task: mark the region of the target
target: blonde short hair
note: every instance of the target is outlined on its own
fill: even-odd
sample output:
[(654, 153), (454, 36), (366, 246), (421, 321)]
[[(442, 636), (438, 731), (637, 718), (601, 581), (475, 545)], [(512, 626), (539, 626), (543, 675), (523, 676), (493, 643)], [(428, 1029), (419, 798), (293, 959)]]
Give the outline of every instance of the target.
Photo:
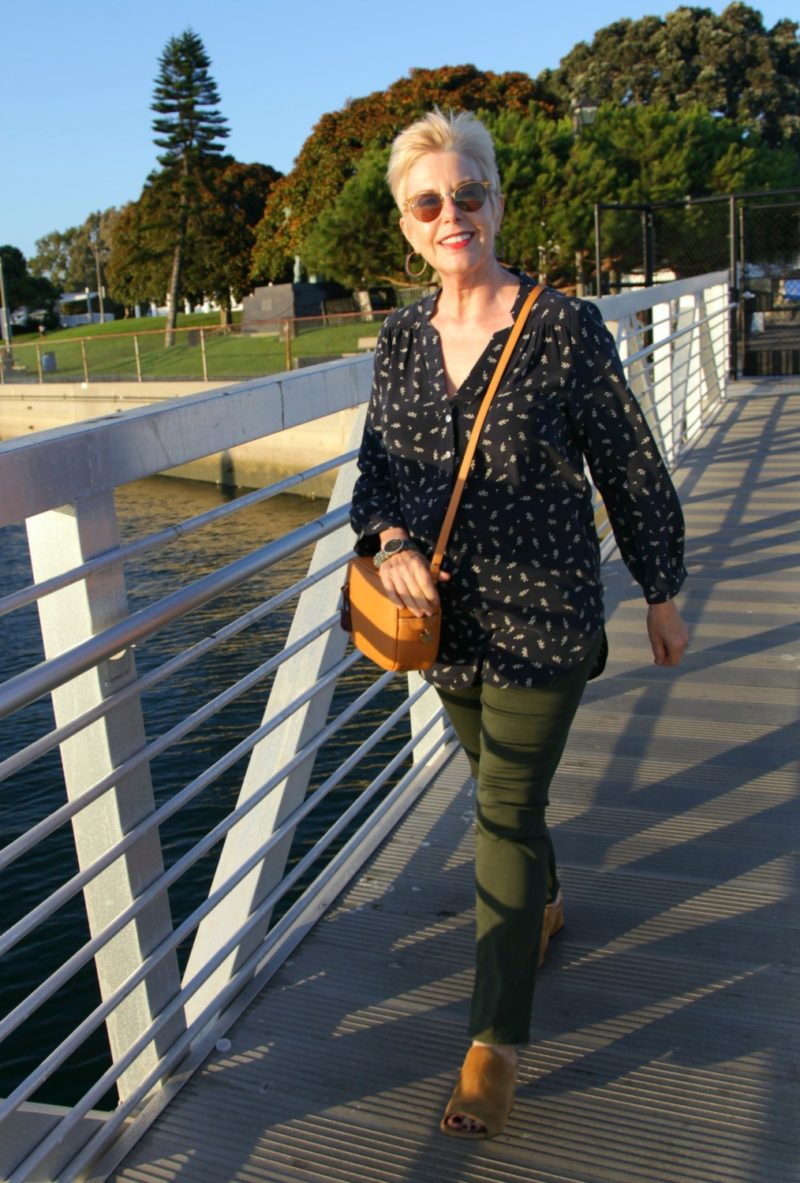
[(481, 176), (474, 178), (491, 182), (493, 188), (489, 195), (492, 201), (501, 189), (492, 137), (486, 127), (470, 112), (450, 112), (446, 117), (437, 107), (398, 134), (392, 144), (387, 173), (387, 180), (394, 199), (401, 209), (404, 196), (402, 190), (407, 174), (420, 158), (429, 153), (452, 151), (471, 156), (479, 166)]

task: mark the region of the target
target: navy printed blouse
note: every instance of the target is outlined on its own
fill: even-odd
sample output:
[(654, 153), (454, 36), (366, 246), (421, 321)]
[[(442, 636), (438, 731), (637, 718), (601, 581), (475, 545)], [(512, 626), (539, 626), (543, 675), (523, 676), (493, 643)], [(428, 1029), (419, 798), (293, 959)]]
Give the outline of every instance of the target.
[[(437, 686), (456, 689), (483, 681), (499, 686), (540, 686), (582, 661), (604, 620), (598, 543), (584, 458), (606, 505), (622, 557), (650, 604), (674, 598), (683, 583), (683, 517), (674, 489), (640, 409), (626, 382), (616, 348), (595, 305), (545, 288), (531, 312), (484, 425), (447, 548), (444, 566), (452, 579), (438, 585), (444, 611), (439, 662), (425, 675)], [(510, 328), (494, 333), (479, 361), (451, 400), (447, 395), (439, 335), (431, 325), (437, 294), (391, 314), (382, 327), (376, 349), (374, 378), (350, 515), (360, 554), (376, 552), (380, 530), (402, 526), (430, 558), (478, 408)], [(523, 275), (513, 312), (516, 317), (532, 281)]]

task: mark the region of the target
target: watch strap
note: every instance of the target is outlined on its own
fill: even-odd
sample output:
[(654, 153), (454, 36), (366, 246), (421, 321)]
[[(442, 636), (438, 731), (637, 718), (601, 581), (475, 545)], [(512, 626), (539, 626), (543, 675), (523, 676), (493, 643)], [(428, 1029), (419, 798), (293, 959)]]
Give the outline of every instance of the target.
[(415, 542), (408, 538), (390, 539), (373, 557), (373, 565), (378, 569), (389, 558), (404, 551), (409, 549), (418, 551), (419, 548)]

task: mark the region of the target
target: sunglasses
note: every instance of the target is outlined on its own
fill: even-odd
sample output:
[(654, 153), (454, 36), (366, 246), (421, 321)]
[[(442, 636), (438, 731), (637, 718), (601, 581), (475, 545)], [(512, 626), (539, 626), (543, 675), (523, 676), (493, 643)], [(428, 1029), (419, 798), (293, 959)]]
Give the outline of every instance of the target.
[(432, 191), (423, 191), (406, 200), (402, 205), (403, 212), (410, 211), (420, 222), (431, 222), (439, 216), (442, 210), (445, 196), (450, 196), (460, 211), (468, 213), (472, 213), (482, 208), (485, 203), (488, 192), (492, 187), (491, 181), (469, 181), (461, 184), (453, 190), (443, 194)]

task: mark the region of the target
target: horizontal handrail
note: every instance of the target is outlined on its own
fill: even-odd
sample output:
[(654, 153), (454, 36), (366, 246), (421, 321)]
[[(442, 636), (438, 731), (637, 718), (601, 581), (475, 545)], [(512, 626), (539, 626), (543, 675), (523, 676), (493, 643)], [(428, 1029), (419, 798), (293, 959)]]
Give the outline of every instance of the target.
[(0, 688), (0, 718), (10, 714), (112, 656), (125, 650), (272, 565), (294, 554), (347, 524), (348, 510), (342, 507), (296, 529), (287, 535), (167, 596), (155, 604), (137, 611), (121, 621), (62, 654), (7, 680)]
[(345, 565), (349, 557), (344, 555), (295, 583), (249, 611), (145, 674), (140, 675), (76, 718), (47, 734), (0, 763), (0, 782), (17, 772), (90, 724), (97, 721), (119, 706), (153, 687), (234, 637), (244, 630), (267, 616)]
[(727, 293), (729, 282), (729, 272), (725, 270), (668, 282), (648, 288), (644, 287), (621, 293), (603, 296), (590, 296), (584, 297), (600, 307), (606, 320), (615, 321), (663, 304), (667, 304), (682, 297), (697, 295), (711, 288), (725, 288)]
[[(0, 935), (0, 955), (3, 955), (128, 851), (144, 837), (155, 830), (252, 749), (259, 740), (265, 738), (328, 683), (336, 682), (341, 674), (362, 658), (356, 650), (332, 667), (314, 686), (306, 688), (283, 711), (255, 730), (181, 790), (108, 847), (102, 856), (78, 872), (23, 918)], [(285, 772), (277, 782), (285, 778)], [(107, 791), (108, 785), (104, 785), (103, 791)]]
[(177, 541), (219, 520), (288, 491), (354, 459), (358, 452), (350, 451), (265, 487), (239, 497), (235, 501), (225, 504), (93, 558), (69, 570), (0, 598), (0, 616), (16, 610), (113, 565)]
[(629, 366), (640, 360), (649, 358), (656, 352), (685, 337), (693, 335), (700, 326), (709, 324), (726, 314), (739, 305), (733, 302), (729, 302), (723, 307), (707, 315), (694, 321), (684, 328), (672, 331), (669, 335), (658, 339), (650, 344), (643, 347), (627, 357), (625, 364)]
[(157, 404), (0, 443), (0, 526), (20, 522), (34, 515), (114, 490), (119, 486), (313, 421), (317, 419), (361, 406), (369, 395), (373, 357), (369, 354), (250, 381), (220, 384), (216, 389), (166, 400)]
[[(264, 843), (164, 940), (143, 959), (139, 967), (70, 1034), (14, 1092), (0, 1104), (0, 1122), (37, 1089), (54, 1070), (74, 1053), (81, 1044), (163, 959), (184, 940), (279, 842), (288, 836), (401, 719), (428, 688), (424, 686), (402, 704), (295, 810), (284, 821)], [(181, 875), (212, 849), (258, 802), (255, 798), (249, 806), (221, 822), (154, 882), (103, 931), (83, 946), (0, 1023), (0, 1039), (4, 1039), (51, 997), (130, 921), (134, 919), (166, 888), (177, 882)], [(393, 675), (385, 674), (353, 702), (341, 716), (326, 728), (323, 743), (348, 722), (383, 689)], [(295, 759), (297, 764), (318, 749), (321, 741), (315, 740)], [(276, 786), (276, 781), (262, 793), (262, 798)]]
[[(310, 644), (328, 631), (338, 620), (338, 616), (331, 616), (206, 703), (159, 737), (151, 741), (82, 793), (80, 797), (66, 803), (15, 840), (0, 849), (0, 870), (10, 865), (39, 842), (70, 820), (114, 786), (118, 781), (152, 760), (266, 678)], [(4, 951), (0, 935), (0, 955)]]
[[(75, 1105), (70, 1113), (35, 1149), (9, 1178), (8, 1183), (25, 1183), (28, 1175), (69, 1132), (100, 1100), (122, 1072), (133, 1063), (163, 1027), (181, 1011), (186, 1002), (238, 946), (251, 930), (257, 927), (275, 906), (377, 793), (396, 770), (411, 754), (417, 741), (412, 739), (405, 744), (390, 762), (286, 876), (265, 898), (240, 929), (232, 934), (214, 957), (165, 1007), (151, 1026)], [(272, 942), (279, 938), (274, 929), (271, 936), (251, 954), (236, 974), (175, 1042), (127, 1099), (118, 1106), (99, 1132), (103, 1137), (94, 1136), (68, 1166), (69, 1180), (114, 1135), (121, 1124), (161, 1077), (179, 1062), (208, 1022), (234, 997), (268, 951)], [(405, 774), (368, 822), (374, 824), (381, 811), (387, 811), (420, 773), (413, 768)], [(437, 714), (420, 731), (418, 738), (423, 738), (440, 719)]]

